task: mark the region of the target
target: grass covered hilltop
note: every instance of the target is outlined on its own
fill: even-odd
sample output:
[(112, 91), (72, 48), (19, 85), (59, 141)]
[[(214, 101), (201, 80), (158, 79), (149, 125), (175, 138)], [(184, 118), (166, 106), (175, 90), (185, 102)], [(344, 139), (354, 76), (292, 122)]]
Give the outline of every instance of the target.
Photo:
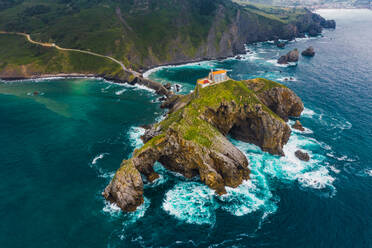
[[(224, 57), (244, 52), (244, 44), (253, 42), (276, 39), (291, 39), (297, 36), (302, 36), (306, 33), (318, 34), (327, 23), (323, 18), (304, 9), (292, 9), (270, 8), (252, 5), (242, 6), (227, 0), (94, 0), (0, 0), (0, 30), (10, 32), (20, 32), (30, 34), (33, 40), (43, 42), (54, 43), (61, 47), (85, 50), (112, 57), (121, 62), (129, 69), (140, 71), (159, 65), (171, 63), (181, 63), (186, 61)], [(84, 73), (109, 74), (127, 81), (130, 76), (125, 72), (119, 73), (120, 69), (115, 63), (79, 53), (55, 51), (53, 47), (41, 48), (26, 43), (23, 36), (18, 37), (0, 33), (0, 78), (11, 78), (35, 76), (52, 73)]]
[(304, 108), (301, 100), (296, 94), (286, 87), (280, 84), (269, 80), (259, 78), (254, 80), (238, 81), (231, 80), (205, 87), (197, 86), (194, 92), (184, 96), (175, 95), (169, 101), (170, 110), (167, 118), (148, 129), (142, 138), (145, 143), (143, 147), (134, 151), (133, 157), (128, 160), (124, 160), (111, 182), (106, 188), (103, 194), (107, 200), (117, 203), (119, 207), (125, 211), (132, 211), (143, 202), (143, 185), (141, 174), (145, 176), (150, 183), (159, 177), (152, 167), (157, 160), (168, 169), (180, 173), (188, 178), (200, 176), (201, 181), (220, 194), (226, 193), (225, 186), (236, 187), (249, 177), (248, 161), (243, 153), (229, 142), (225, 136), (229, 135), (236, 139), (256, 144), (264, 150), (273, 154), (283, 155), (283, 145), (287, 143), (290, 135), (290, 128), (285, 122), (289, 116), (299, 116)]

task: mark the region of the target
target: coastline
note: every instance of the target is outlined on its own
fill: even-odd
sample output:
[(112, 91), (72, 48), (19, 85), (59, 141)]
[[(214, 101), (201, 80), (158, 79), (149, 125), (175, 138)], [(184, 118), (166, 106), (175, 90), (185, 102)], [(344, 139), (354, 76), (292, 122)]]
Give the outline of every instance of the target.
[(78, 78), (98, 78), (105, 79), (95, 74), (85, 74), (75, 73), (67, 74), (61, 73), (63, 74), (46, 74), (36, 75), (29, 77), (0, 77), (1, 82), (2, 81), (9, 82), (19, 81), (34, 80), (42, 80), (59, 79)]
[[(249, 51), (249, 50), (246, 46), (245, 51), (245, 53), (240, 53), (230, 56), (215, 58), (207, 59), (207, 58), (192, 60), (176, 63), (171, 63), (159, 65), (151, 67), (142, 73), (143, 78), (150, 80), (154, 80), (149, 78), (149, 76), (154, 73), (160, 70), (165, 68), (169, 68), (181, 66), (190, 66), (202, 63), (217, 61), (223, 61), (232, 59), (236, 59), (237, 56), (241, 56), (246, 55)], [(313, 39), (318, 37), (322, 37), (323, 33), (323, 32), (318, 35), (319, 36), (315, 36), (295, 37), (294, 39), (290, 40), (281, 40), (279, 41), (292, 42), (296, 42), (298, 38), (299, 39)], [(262, 43), (265, 42), (275, 42), (275, 40), (267, 40), (263, 41), (245, 44), (245, 46)]]
[(106, 76), (101, 74), (93, 74), (71, 73), (68, 74), (60, 73), (58, 74), (45, 74), (35, 75), (28, 77), (0, 77), (0, 81), (9, 82), (23, 81), (30, 80), (43, 80), (60, 79), (83, 78), (100, 79), (119, 84), (140, 85), (148, 88), (155, 91), (156, 94), (163, 96), (171, 96), (173, 93), (165, 88), (161, 83), (157, 82), (141, 77), (136, 77), (131, 81), (124, 80), (119, 78), (111, 77)]

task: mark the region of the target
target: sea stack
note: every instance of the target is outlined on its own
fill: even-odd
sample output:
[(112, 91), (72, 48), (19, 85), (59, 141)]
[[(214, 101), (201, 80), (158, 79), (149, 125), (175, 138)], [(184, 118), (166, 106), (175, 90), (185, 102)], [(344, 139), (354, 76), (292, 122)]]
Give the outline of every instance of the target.
[(309, 157), (308, 153), (300, 151), (302, 150), (297, 150), (295, 153), (295, 156), (301, 160), (304, 161), (309, 161), (310, 159), (310, 155)]
[(294, 125), (292, 125), (292, 128), (296, 129), (300, 131), (305, 131), (305, 130), (300, 121), (298, 120), (297, 119)]
[(302, 51), (301, 55), (302, 53), (302, 56), (313, 57), (315, 54), (314, 48), (311, 46), (309, 47), (303, 51)]
[(297, 48), (294, 49), (286, 54), (287, 55), (282, 55), (278, 60), (277, 62), (280, 64), (288, 64), (290, 62), (297, 62), (299, 58), (299, 53)]

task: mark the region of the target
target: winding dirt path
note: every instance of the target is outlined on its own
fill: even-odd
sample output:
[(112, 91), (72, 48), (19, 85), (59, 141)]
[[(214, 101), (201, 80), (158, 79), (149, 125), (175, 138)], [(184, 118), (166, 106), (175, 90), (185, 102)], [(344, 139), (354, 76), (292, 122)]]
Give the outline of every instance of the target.
[(116, 63), (120, 65), (123, 70), (134, 75), (135, 76), (140, 78), (141, 74), (137, 72), (127, 68), (125, 66), (122, 62), (110, 56), (104, 55), (89, 51), (77, 49), (63, 48), (53, 43), (38, 42), (33, 40), (29, 34), (18, 32), (10, 32), (0, 31), (0, 34), (11, 34), (20, 35), (26, 37), (27, 41), (28, 41), (33, 44), (39, 45), (44, 47), (48, 47), (55, 48), (62, 51), (67, 51), (78, 52), (95, 56), (109, 59)]

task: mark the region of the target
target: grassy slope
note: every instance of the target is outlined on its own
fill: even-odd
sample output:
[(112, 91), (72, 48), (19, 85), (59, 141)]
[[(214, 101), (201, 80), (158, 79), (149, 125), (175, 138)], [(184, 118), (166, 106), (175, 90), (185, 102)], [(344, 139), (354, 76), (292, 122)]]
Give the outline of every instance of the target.
[(297, 18), (302, 15), (306, 13), (306, 11), (302, 8), (293, 8), (275, 7), (267, 5), (259, 4), (255, 4), (247, 2), (243, 2), (238, 0), (234, 1), (244, 6), (247, 11), (251, 12), (264, 17), (268, 19), (275, 20), (285, 24), (296, 21)]
[(109, 74), (121, 74), (121, 67), (117, 64), (108, 59), (105, 59), (90, 55), (73, 52), (60, 51), (54, 48), (47, 48), (32, 44), (26, 41), (25, 37), (16, 35), (10, 35), (0, 34), (0, 76), (11, 76), (15, 73), (19, 75), (23, 74), (22, 70), (26, 70), (28, 73), (35, 72), (42, 74), (69, 73), (76, 73)]
[[(228, 24), (234, 20), (237, 9), (236, 5), (226, 0), (156, 0), (136, 1), (124, 0), (120, 1), (108, 0), (12, 0), (6, 1), (0, 0), (0, 7), (2, 2), (7, 2), (0, 11), (0, 30), (15, 31), (30, 33), (33, 39), (48, 42), (54, 42), (62, 47), (83, 49), (114, 57), (121, 61), (128, 67), (139, 69), (145, 64), (154, 64), (169, 60), (177, 52), (183, 53), (188, 57), (192, 58), (201, 44), (206, 44), (206, 39), (213, 22), (218, 3), (226, 7), (217, 28), (215, 45), (217, 50), (220, 39)], [(262, 25), (272, 25), (274, 29), (285, 17), (277, 17), (275, 13), (260, 9), (247, 6), (251, 14), (263, 20)], [(119, 7), (125, 24), (118, 17), (116, 12)]]
[(279, 120), (284, 121), (274, 113), (259, 100), (255, 92), (248, 87), (250, 83), (254, 85), (258, 84), (261, 85), (260, 91), (267, 90), (274, 87), (286, 87), (278, 83), (268, 80), (259, 78), (254, 80), (244, 81), (237, 81), (231, 80), (218, 84), (203, 88), (199, 87), (190, 95), (183, 96), (187, 98), (191, 97), (192, 99), (186, 106), (171, 114), (164, 120), (157, 124), (163, 132), (149, 141), (139, 150), (135, 152), (137, 153), (151, 146), (156, 147), (156, 145), (165, 135), (164, 133), (170, 128), (178, 132), (184, 139), (192, 141), (200, 145), (209, 148), (214, 142), (212, 140), (222, 134), (213, 126), (200, 118), (200, 114), (205, 112), (208, 108), (217, 109), (223, 101), (228, 102), (234, 101), (238, 105), (242, 105), (247, 104), (253, 108), (254, 104), (262, 104), (264, 110), (272, 115)]
[[(210, 26), (210, 19), (208, 14), (201, 14), (196, 11), (191, 13), (182, 13), (182, 4), (168, 0), (152, 1), (150, 6), (133, 6), (127, 1), (118, 2), (109, 0), (95, 1), (73, 1), (67, 4), (62, 1), (40, 0), (24, 0), (10, 8), (0, 11), (0, 30), (19, 31), (31, 33), (33, 38), (39, 40), (56, 42), (62, 47), (86, 49), (99, 53), (113, 56), (123, 61), (129, 67), (128, 57), (138, 56), (142, 59), (148, 57), (152, 52), (160, 57), (167, 55), (167, 49), (169, 45), (177, 36), (182, 34), (187, 41), (188, 38), (195, 47), (205, 38)], [(121, 9), (122, 15), (131, 28), (131, 30), (125, 27), (116, 15), (117, 6)], [(180, 20), (179, 15), (184, 15), (185, 23), (176, 23), (175, 20)], [(47, 11), (33, 10), (41, 5), (46, 7)], [(193, 53), (192, 48), (185, 52)], [(189, 0), (189, 2), (199, 2), (196, 0)]]

